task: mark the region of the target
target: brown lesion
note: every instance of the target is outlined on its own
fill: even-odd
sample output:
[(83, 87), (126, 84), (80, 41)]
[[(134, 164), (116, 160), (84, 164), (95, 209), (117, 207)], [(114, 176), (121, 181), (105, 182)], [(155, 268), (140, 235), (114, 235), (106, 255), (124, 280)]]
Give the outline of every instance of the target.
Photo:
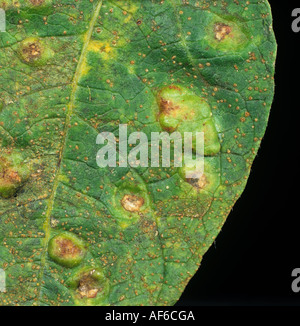
[(160, 112), (164, 114), (169, 115), (180, 109), (180, 107), (179, 106), (174, 104), (172, 101), (164, 99), (160, 97), (159, 100), (159, 104)]
[(22, 185), (22, 181), (23, 181), (20, 175), (9, 163), (9, 162), (2, 158), (0, 158), (0, 182), (1, 188), (5, 189), (1, 195), (6, 198), (13, 196), (17, 191), (20, 186)]
[(80, 280), (79, 283), (77, 290), (81, 298), (95, 298), (97, 295), (101, 290), (102, 289), (97, 286), (97, 281), (94, 279), (92, 275), (93, 275), (94, 271), (92, 271), (87, 274), (83, 275)]
[(121, 201), (121, 205), (122, 205), (124, 209), (130, 212), (138, 212), (144, 204), (144, 199), (135, 195), (124, 195), (124, 196)]
[(22, 180), (18, 172), (9, 167), (6, 166), (1, 172), (0, 176), (1, 184), (17, 184), (21, 183)]
[[(158, 120), (159, 120), (161, 116), (172, 116), (176, 117), (176, 116), (181, 109), (179, 105), (176, 105), (170, 100), (165, 99), (161, 97), (159, 97), (159, 102), (158, 100), (159, 107)], [(173, 127), (168, 127), (164, 126), (164, 130), (168, 131), (169, 132), (173, 132), (177, 129)]]
[(42, 48), (39, 42), (33, 42), (25, 45), (22, 50), (23, 57), (26, 62), (31, 62), (36, 60), (40, 58), (42, 53)]
[(68, 239), (64, 239), (60, 238), (55, 240), (58, 250), (58, 254), (59, 256), (64, 258), (75, 257), (79, 256), (82, 252), (83, 251), (70, 240)]
[[(175, 105), (173, 102), (164, 98), (163, 97), (161, 93), (162, 93), (161, 90), (158, 94), (158, 100), (159, 108), (161, 113), (169, 114), (179, 109), (180, 109), (180, 107)], [(169, 85), (168, 88), (174, 90), (178, 91), (181, 95), (182, 92), (182, 89), (179, 87), (175, 85)]]
[(188, 178), (186, 178), (186, 181), (190, 184), (195, 188), (198, 190), (202, 190), (206, 188), (209, 183), (209, 182), (205, 174), (202, 174), (200, 177), (196, 175), (195, 176), (191, 176)]
[(221, 42), (222, 41), (232, 32), (232, 28), (228, 25), (223, 23), (216, 23), (214, 27), (215, 38), (219, 41)]

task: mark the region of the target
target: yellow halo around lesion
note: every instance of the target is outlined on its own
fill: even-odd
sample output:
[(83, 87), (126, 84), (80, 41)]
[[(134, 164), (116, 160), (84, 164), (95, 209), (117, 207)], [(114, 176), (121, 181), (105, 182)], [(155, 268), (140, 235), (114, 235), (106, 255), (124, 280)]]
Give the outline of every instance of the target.
[(115, 56), (115, 50), (113, 46), (108, 42), (107, 41), (91, 40), (89, 43), (88, 47), (88, 51), (99, 53), (100, 53), (104, 60), (107, 60)]
[(92, 67), (88, 62), (88, 56), (89, 52), (97, 53), (99, 54), (101, 59), (105, 61), (115, 58), (116, 54), (116, 51), (114, 47), (108, 42), (96, 40), (91, 40), (88, 45), (87, 48), (87, 56), (83, 59), (80, 71), (80, 75), (83, 76), (87, 75), (92, 68)]

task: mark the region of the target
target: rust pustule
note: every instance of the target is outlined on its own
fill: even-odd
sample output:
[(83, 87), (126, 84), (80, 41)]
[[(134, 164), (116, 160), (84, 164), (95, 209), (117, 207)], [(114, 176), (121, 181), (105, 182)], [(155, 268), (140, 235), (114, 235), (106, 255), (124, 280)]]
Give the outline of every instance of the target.
[(124, 195), (124, 196), (121, 201), (121, 203), (124, 209), (130, 212), (139, 212), (144, 203), (144, 199), (140, 197), (133, 195)]
[(232, 28), (228, 25), (223, 23), (217, 23), (214, 28), (215, 38), (219, 41), (223, 41), (226, 37), (227, 36), (232, 32)]

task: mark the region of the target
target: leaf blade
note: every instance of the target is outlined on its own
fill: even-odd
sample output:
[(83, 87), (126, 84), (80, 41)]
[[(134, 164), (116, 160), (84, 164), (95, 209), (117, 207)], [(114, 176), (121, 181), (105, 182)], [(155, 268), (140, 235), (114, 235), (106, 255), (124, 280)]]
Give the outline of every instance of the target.
[[(270, 10), (266, 1), (249, 5), (246, 11), (243, 5), (232, 3), (213, 6), (211, 2), (196, 2), (164, 1), (127, 2), (101, 1), (91, 5), (88, 1), (79, 1), (73, 8), (66, 2), (57, 1), (58, 6), (49, 1), (35, 7), (32, 1), (23, 0), (19, 13), (12, 5), (6, 11), (11, 14), (9, 33), (1, 36), (3, 54), (0, 58), (6, 62), (8, 70), (0, 80), (4, 105), (1, 115), (2, 148), (10, 163), (5, 163), (21, 180), (9, 181), (9, 186), (17, 189), (16, 197), (1, 199), (1, 259), (8, 276), (8, 292), (0, 295), (2, 304), (34, 304), (57, 305), (92, 304), (100, 305), (174, 304), (188, 282), (198, 268), (203, 256), (218, 234), (229, 212), (243, 190), (267, 123), (274, 87), (273, 79), (276, 48), (271, 26)], [(209, 112), (203, 105), (198, 108), (211, 113), (210, 123), (216, 128), (220, 141), (220, 151), (206, 156), (206, 179), (191, 183), (184, 179), (182, 171), (175, 169), (98, 169), (96, 162), (96, 136), (99, 131), (116, 131), (120, 123), (128, 123), (128, 132), (142, 130), (148, 135), (153, 131), (162, 132), (166, 126), (156, 118), (166, 106), (159, 107), (160, 91), (171, 84), (175, 92), (167, 95), (184, 110), (184, 103), (192, 103), (195, 108), (202, 100), (210, 104)], [(49, 240), (65, 231), (72, 232), (89, 245), (82, 264), (74, 269), (65, 268), (50, 259), (47, 252)], [(32, 176), (27, 180), (16, 166), (19, 155)], [(194, 128), (205, 128), (196, 120), (180, 126), (182, 133), (194, 123)], [(75, 290), (67, 284), (73, 274), (80, 280)], [(75, 241), (64, 241), (63, 250), (75, 250)], [(29, 24), (19, 23), (21, 32), (19, 36), (12, 22), (17, 18)], [(39, 11), (47, 18), (32, 19), (32, 14)], [(135, 211), (126, 209), (132, 207), (133, 203), (143, 202)], [(90, 267), (98, 271), (99, 275), (90, 275)], [(7, 59), (10, 53), (14, 59)]]

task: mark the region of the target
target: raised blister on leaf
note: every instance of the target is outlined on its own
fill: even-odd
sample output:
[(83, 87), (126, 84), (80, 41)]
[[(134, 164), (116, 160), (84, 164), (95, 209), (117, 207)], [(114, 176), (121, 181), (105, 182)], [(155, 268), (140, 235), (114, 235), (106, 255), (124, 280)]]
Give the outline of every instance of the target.
[(135, 195), (127, 194), (125, 194), (121, 201), (121, 203), (124, 209), (130, 212), (138, 212), (144, 204), (144, 199)]
[(218, 17), (213, 16), (211, 21), (207, 28), (207, 35), (206, 39), (211, 47), (225, 52), (237, 52), (243, 49), (249, 44), (250, 40), (250, 36), (248, 31), (246, 27), (246, 22), (242, 21), (230, 16)]
[(67, 283), (71, 291), (72, 295), (74, 299), (78, 304), (91, 305), (98, 305), (102, 303), (107, 297), (109, 290), (109, 282), (100, 268), (96, 267), (89, 267), (87, 266), (77, 271), (68, 279)]
[(31, 167), (30, 162), (24, 160), (24, 157), (20, 151), (12, 150), (1, 154), (3, 155), (0, 158), (0, 196), (4, 198), (9, 198), (15, 195), (18, 191), (28, 179), (30, 177)]
[(53, 237), (49, 242), (48, 251), (50, 258), (60, 265), (71, 268), (76, 266), (80, 264), (84, 258), (86, 251), (86, 244), (79, 238), (74, 234), (67, 232), (65, 232)]
[(158, 93), (157, 98), (159, 109), (158, 119), (163, 129), (170, 132), (178, 131), (182, 133), (191, 131), (204, 132), (204, 150), (206, 155), (214, 155), (220, 151), (220, 144), (218, 134), (215, 125), (210, 106), (204, 99), (197, 95), (193, 91), (178, 85), (172, 85), (162, 88)]
[(207, 192), (213, 194), (220, 185), (221, 171), (219, 159), (218, 157), (206, 157), (204, 160), (204, 171), (198, 171), (193, 168), (187, 167), (185, 164), (180, 170), (180, 174), (184, 180), (190, 184), (193, 188), (197, 190), (197, 192)]
[(117, 217), (118, 222), (124, 227), (127, 227), (135, 223), (141, 219), (141, 217), (145, 216), (151, 212), (150, 205), (150, 201), (146, 186), (141, 178), (135, 173), (129, 172), (116, 185), (113, 191), (113, 195), (111, 199), (111, 207), (114, 213)]
[(19, 46), (18, 51), (20, 57), (25, 63), (33, 66), (37, 66), (46, 64), (49, 59), (53, 56), (53, 52), (50, 48), (42, 39), (35, 37), (30, 37), (24, 40), (23, 40)]

